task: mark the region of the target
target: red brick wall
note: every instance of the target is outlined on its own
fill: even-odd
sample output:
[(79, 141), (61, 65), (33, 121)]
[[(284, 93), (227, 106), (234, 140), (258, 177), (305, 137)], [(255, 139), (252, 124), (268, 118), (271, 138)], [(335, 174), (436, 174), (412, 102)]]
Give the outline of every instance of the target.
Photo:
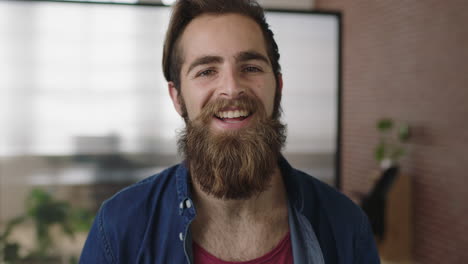
[(345, 193), (349, 194), (355, 191), (366, 191), (370, 185), (370, 175), (378, 168), (373, 158), (373, 149), (377, 141), (375, 122), (382, 117), (389, 117), (408, 122), (415, 128), (409, 154), (402, 162), (403, 171), (413, 178), (414, 228), (414, 243), (413, 254), (417, 263), (466, 263), (468, 256), (468, 0), (428, 1), (315, 0), (317, 9), (341, 11), (343, 15), (343, 131), (342, 187)]

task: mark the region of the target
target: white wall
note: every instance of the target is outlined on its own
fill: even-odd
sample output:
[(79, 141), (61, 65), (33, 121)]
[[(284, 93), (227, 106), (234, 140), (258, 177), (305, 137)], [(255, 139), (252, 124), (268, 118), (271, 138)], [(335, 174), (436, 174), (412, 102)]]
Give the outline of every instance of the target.
[(265, 8), (284, 9), (305, 10), (311, 10), (314, 6), (314, 0), (258, 0), (259, 3)]

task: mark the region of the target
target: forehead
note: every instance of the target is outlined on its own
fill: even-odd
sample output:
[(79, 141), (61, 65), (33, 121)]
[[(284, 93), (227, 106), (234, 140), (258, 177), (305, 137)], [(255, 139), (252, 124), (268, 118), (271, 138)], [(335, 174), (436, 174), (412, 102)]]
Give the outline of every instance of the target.
[(204, 14), (192, 20), (187, 26), (182, 35), (179, 43), (184, 59), (184, 63), (205, 55), (214, 55), (224, 57), (234, 56), (240, 52), (245, 51), (255, 51), (267, 57), (265, 41), (259, 25), (252, 19), (243, 15), (237, 14), (224, 14), (220, 15)]

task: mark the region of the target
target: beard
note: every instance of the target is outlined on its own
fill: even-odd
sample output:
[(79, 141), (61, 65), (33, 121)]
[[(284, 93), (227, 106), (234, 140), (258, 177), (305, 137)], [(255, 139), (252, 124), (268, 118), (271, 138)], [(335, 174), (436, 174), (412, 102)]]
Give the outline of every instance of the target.
[[(216, 198), (226, 200), (236, 200), (247, 199), (268, 189), (273, 174), (282, 148), (286, 139), (286, 126), (280, 122), (279, 115), (274, 114), (273, 117), (268, 117), (262, 102), (255, 97), (244, 96), (234, 100), (220, 98), (209, 103), (203, 108), (201, 113), (195, 120), (191, 121), (186, 118), (186, 127), (180, 132), (178, 142), (179, 152), (183, 154), (187, 162), (192, 181), (200, 187), (203, 192)], [(209, 127), (216, 113), (228, 107), (237, 107), (248, 111), (251, 116), (248, 125), (242, 128), (225, 131), (215, 131)], [(275, 108), (274, 113), (279, 111), (279, 104)], [(180, 99), (185, 112), (185, 106), (181, 97)]]

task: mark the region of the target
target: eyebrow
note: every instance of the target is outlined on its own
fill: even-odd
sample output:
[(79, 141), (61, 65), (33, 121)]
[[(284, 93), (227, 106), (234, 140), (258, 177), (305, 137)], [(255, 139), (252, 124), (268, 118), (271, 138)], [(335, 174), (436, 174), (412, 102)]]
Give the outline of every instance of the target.
[(203, 56), (196, 59), (191, 63), (186, 73), (187, 74), (194, 68), (200, 65), (202, 65), (214, 63), (221, 63), (225, 60), (223, 58), (219, 56), (207, 55), (208, 56)]
[(241, 52), (235, 56), (236, 60), (236, 62), (243, 62), (253, 60), (257, 60), (270, 64), (270, 63), (267, 57), (258, 52), (254, 51), (244, 51), (246, 52)]
[[(236, 62), (243, 62), (253, 60), (257, 60), (270, 64), (270, 63), (267, 57), (258, 52), (254, 51), (245, 51), (237, 54), (235, 57)], [(193, 69), (198, 66), (203, 65), (215, 63), (221, 63), (225, 60), (222, 57), (213, 55), (206, 55), (198, 58), (193, 61), (190, 65), (186, 73), (187, 74)]]

